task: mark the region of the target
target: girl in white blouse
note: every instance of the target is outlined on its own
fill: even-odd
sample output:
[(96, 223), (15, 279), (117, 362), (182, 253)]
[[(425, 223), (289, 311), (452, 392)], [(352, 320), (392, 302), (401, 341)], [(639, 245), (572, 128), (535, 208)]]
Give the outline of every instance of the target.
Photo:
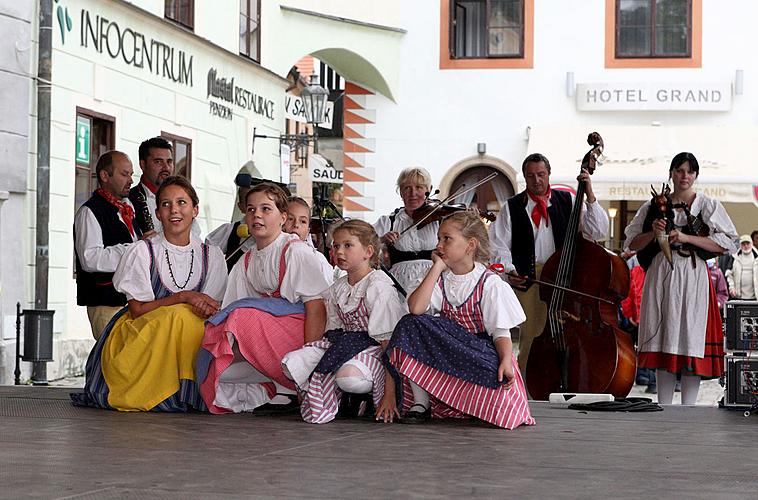
[(142, 410), (185, 411), (190, 407), (200, 410), (206, 409), (197, 389), (194, 370), (196, 354), (203, 336), (204, 320), (218, 311), (226, 283), (224, 256), (218, 248), (204, 244), (190, 234), (193, 221), (198, 214), (198, 196), (185, 177), (175, 176), (166, 178), (156, 193), (158, 204), (156, 215), (164, 227), (161, 234), (134, 244), (127, 251), (121, 260), (114, 276), (114, 287), (126, 296), (129, 304), (110, 323), (90, 355), (87, 365), (87, 380), (84, 393), (72, 396), (77, 403), (128, 411)]
[(525, 320), (525, 315), (510, 286), (482, 264), (490, 259), (489, 242), (485, 226), (475, 213), (459, 212), (444, 219), (440, 226), (437, 247), (432, 255), (433, 265), (418, 288), (408, 299), (410, 313), (398, 323), (388, 347), (391, 372), (404, 376), (403, 407), (409, 410), (403, 418), (403, 423), (422, 423), (431, 416), (438, 417), (473, 416), (507, 429), (535, 423), (529, 410), (523, 379), (512, 351), (510, 329)]
[(256, 243), (231, 270), (221, 313), (209, 321), (198, 360), (198, 376), (201, 383), (201, 393), (211, 412), (218, 413), (250, 411), (269, 402), (267, 410), (280, 411), (296, 410), (295, 385), (282, 374), (281, 363), (283, 355), (323, 336), (326, 315), (323, 294), (332, 282), (321, 270), (321, 264), (314, 248), (304, 243), (297, 235), (285, 233), (282, 229), (287, 217), (287, 196), (281, 188), (271, 183), (261, 183), (253, 188), (246, 196), (246, 222)]
[(333, 284), (326, 294), (328, 316), (325, 337), (285, 356), (283, 362), (284, 374), (294, 380), (302, 395), (301, 413), (305, 421), (311, 423), (325, 423), (333, 420), (341, 406), (345, 416), (361, 416), (371, 404), (382, 409), (377, 418), (390, 422), (396, 413), (394, 384), (391, 378), (386, 378), (381, 356), (398, 321), (407, 312), (404, 302), (388, 276), (383, 272), (375, 269), (378, 265), (379, 238), (371, 225), (358, 219), (341, 223), (334, 231), (332, 252), (339, 268), (348, 273)]

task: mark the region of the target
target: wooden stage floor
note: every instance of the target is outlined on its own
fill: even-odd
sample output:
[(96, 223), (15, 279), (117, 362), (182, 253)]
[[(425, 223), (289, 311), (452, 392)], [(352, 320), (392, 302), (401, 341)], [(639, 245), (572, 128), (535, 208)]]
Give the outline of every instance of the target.
[(419, 426), (341, 420), (319, 426), (306, 424), (295, 417), (257, 417), (250, 414), (234, 415), (122, 413), (73, 407), (68, 400), (69, 388), (0, 387), (0, 498), (76, 498), (410, 498), (481, 497), (502, 498), (758, 498), (758, 414), (746, 418), (739, 412), (707, 407), (672, 406), (655, 413), (583, 413), (536, 402), (531, 406), (538, 425), (508, 432), (474, 421), (448, 421)]

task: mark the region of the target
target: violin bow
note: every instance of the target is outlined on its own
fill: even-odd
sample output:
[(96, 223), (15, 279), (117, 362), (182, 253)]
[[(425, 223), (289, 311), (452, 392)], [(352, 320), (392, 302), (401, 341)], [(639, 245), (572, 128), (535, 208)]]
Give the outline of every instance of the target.
[(400, 232), (400, 236), (421, 224), (434, 214), (439, 209), (450, 200), (467, 193), (493, 179), (498, 175), (498, 172), (494, 172), (470, 187), (463, 186), (457, 191), (451, 194), (444, 199), (425, 216), (407, 228)]

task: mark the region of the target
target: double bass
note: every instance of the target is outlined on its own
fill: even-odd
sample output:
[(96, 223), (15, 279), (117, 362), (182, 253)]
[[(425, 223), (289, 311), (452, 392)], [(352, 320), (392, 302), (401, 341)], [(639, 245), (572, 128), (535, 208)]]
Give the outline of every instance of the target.
[[(558, 287), (540, 284), (540, 299), (548, 305), (547, 321), (542, 334), (533, 340), (526, 369), (527, 387), (532, 399), (545, 400), (555, 392), (609, 393), (617, 397), (627, 396), (634, 382), (636, 367), (636, 356), (631, 337), (618, 328), (618, 304), (627, 296), (630, 284), (630, 273), (623, 259), (596, 243), (585, 238), (580, 231), (580, 217), (585, 195), (585, 183), (580, 180), (569, 220), (564, 244), (544, 264), (540, 280)], [(604, 145), (601, 137), (596, 131), (588, 136), (588, 142), (592, 147), (582, 160), (581, 168), (593, 173)]]

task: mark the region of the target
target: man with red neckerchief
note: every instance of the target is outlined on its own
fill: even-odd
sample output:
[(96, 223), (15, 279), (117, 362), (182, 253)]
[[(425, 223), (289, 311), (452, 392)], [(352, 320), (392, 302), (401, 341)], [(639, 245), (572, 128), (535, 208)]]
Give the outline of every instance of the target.
[[(520, 327), (518, 363), (522, 374), (526, 374), (526, 367), (532, 340), (543, 332), (548, 308), (539, 298), (539, 289), (536, 285), (524, 290), (524, 277), (539, 278), (543, 265), (554, 252), (563, 246), (574, 197), (569, 192), (550, 189), (550, 163), (544, 155), (534, 153), (526, 157), (522, 165), (522, 171), (526, 184), (526, 190), (509, 199), (502, 208), (497, 219), (490, 227), (490, 238), (495, 260), (503, 265), (508, 281), (512, 285), (528, 319)], [(609, 228), (609, 220), (607, 214), (597, 201), (593, 191), (590, 176), (585, 169), (577, 178), (585, 183), (586, 198), (582, 208), (582, 231), (588, 239), (597, 240), (605, 238)]]
[(104, 328), (116, 312), (126, 304), (125, 296), (117, 292), (113, 286), (112, 279), (121, 257), (129, 246), (143, 236), (141, 228), (135, 218), (134, 208), (127, 198), (132, 181), (133, 169), (131, 161), (125, 153), (118, 151), (109, 151), (100, 156), (95, 169), (99, 187), (75, 214), (74, 228), (77, 292), (77, 305), (86, 306), (94, 338), (98, 339)]

